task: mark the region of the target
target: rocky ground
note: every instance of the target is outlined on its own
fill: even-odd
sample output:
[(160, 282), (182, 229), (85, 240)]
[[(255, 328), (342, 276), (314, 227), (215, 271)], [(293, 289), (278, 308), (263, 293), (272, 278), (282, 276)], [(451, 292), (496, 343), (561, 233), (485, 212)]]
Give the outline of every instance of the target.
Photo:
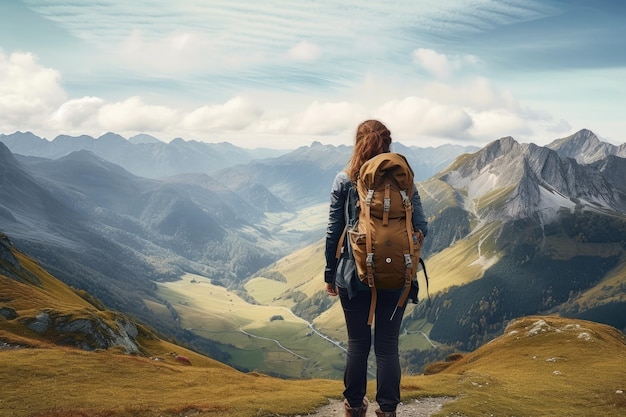
[[(448, 397), (429, 397), (419, 399), (411, 400), (406, 403), (401, 403), (397, 409), (397, 417), (426, 417), (430, 416), (434, 413), (440, 411), (442, 406), (447, 402), (454, 400), (454, 398)], [(343, 401), (337, 400), (330, 400), (329, 404), (320, 408), (313, 414), (306, 415), (301, 417), (344, 417), (344, 412)], [(368, 417), (376, 417), (374, 410), (378, 408), (377, 403), (371, 403), (366, 415)]]

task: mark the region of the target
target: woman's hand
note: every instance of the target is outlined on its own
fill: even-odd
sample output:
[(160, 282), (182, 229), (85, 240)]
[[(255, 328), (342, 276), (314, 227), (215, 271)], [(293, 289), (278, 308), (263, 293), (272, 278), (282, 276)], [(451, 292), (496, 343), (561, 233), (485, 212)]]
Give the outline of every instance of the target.
[(331, 296), (336, 296), (338, 295), (338, 291), (336, 285), (333, 283), (327, 283), (325, 284), (326, 292)]

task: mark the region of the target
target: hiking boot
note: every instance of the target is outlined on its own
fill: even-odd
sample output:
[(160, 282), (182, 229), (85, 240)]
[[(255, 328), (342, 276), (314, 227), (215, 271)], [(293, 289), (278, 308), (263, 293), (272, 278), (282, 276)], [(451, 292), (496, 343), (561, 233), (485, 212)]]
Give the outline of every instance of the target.
[(344, 403), (345, 417), (366, 417), (366, 414), (368, 406), (368, 401), (366, 397), (365, 399), (364, 397), (362, 406), (358, 408), (352, 408), (349, 404), (347, 400), (344, 400)]
[(382, 411), (379, 407), (379, 409), (376, 409), (375, 412), (377, 417), (396, 417), (396, 413), (395, 411), (391, 412), (386, 412)]

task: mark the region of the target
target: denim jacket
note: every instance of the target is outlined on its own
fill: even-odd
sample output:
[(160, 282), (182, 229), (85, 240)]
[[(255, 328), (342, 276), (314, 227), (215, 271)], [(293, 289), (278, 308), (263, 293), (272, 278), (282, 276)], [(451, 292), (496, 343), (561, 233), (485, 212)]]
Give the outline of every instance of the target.
[[(347, 173), (344, 171), (337, 173), (333, 183), (330, 195), (330, 200), (329, 219), (326, 234), (326, 242), (325, 251), (326, 265), (324, 273), (324, 281), (327, 283), (334, 283), (341, 287), (350, 287), (353, 283), (344, 281), (346, 277), (340, 277), (336, 280), (336, 273), (338, 260), (336, 256), (339, 241), (346, 225), (346, 203), (352, 184)], [(425, 237), (428, 232), (428, 224), (426, 220), (417, 187), (415, 187), (411, 202), (413, 207), (412, 220), (414, 230), (421, 230)]]

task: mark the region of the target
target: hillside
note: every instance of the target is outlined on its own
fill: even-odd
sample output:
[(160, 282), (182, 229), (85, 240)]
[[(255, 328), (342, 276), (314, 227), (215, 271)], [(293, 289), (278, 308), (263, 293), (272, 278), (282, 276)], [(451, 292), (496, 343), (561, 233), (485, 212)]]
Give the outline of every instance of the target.
[[(122, 314), (106, 310), (87, 293), (74, 290), (54, 278), (11, 244), (5, 236), (0, 236), (0, 346), (0, 402), (2, 415), (21, 417), (54, 417), (77, 416), (110, 417), (151, 416), (292, 416), (313, 413), (330, 399), (338, 399), (342, 389), (340, 381), (315, 379), (289, 380), (274, 378), (257, 373), (243, 373), (185, 348), (160, 339), (149, 329), (137, 324)], [(446, 397), (445, 405), (437, 415), (446, 415), (619, 416), (626, 412), (626, 367), (626, 345), (624, 335), (613, 328), (591, 322), (553, 317), (526, 317), (510, 323), (503, 335), (468, 355), (452, 355), (444, 362), (428, 365), (426, 375), (412, 376), (404, 375), (402, 381), (403, 404), (399, 410), (420, 408), (412, 399)], [(375, 397), (373, 380), (367, 389), (369, 398)]]

